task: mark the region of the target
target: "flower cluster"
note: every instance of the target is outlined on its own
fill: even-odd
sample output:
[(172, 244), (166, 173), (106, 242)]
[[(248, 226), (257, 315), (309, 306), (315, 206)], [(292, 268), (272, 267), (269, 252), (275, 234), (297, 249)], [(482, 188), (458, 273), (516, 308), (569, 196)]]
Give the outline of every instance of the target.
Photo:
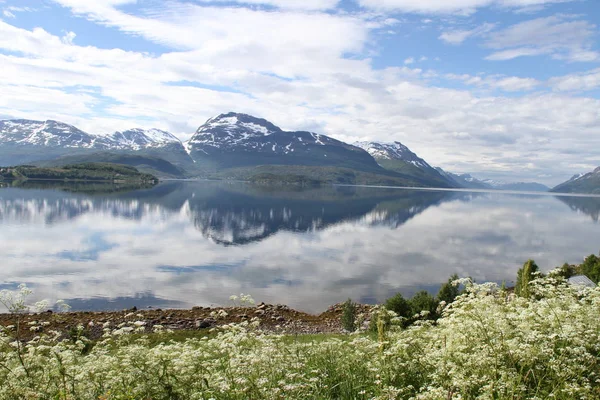
[(307, 339), (282, 335), (264, 334), (252, 328), (252, 323), (232, 324), (208, 336), (178, 341), (151, 341), (149, 336), (131, 333), (144, 331), (143, 322), (134, 322), (115, 327), (105, 326), (106, 334), (102, 340), (91, 345), (83, 338), (61, 340), (58, 334), (37, 337), (29, 343), (19, 343), (14, 337), (15, 327), (4, 329), (0, 336), (0, 399), (48, 398), (97, 399), (302, 399), (310, 398), (329, 399), (581, 399), (600, 398), (600, 290), (569, 286), (563, 279), (552, 274), (531, 282), (530, 298), (518, 297), (492, 284), (477, 285), (467, 281), (467, 291), (441, 310), (442, 317), (436, 321), (424, 320), (403, 330), (384, 309), (379, 312), (389, 322), (384, 334), (373, 336), (357, 333), (341, 337), (324, 335)]

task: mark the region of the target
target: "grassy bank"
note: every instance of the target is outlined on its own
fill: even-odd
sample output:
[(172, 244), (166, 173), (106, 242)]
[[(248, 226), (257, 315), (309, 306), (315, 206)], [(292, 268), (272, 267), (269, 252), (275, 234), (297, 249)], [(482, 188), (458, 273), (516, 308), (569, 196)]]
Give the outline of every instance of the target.
[[(443, 309), (437, 321), (420, 320), (403, 330), (401, 321), (382, 309), (378, 314), (376, 334), (357, 333), (344, 336), (318, 335), (299, 340), (293, 336), (261, 332), (259, 322), (252, 317), (241, 323), (229, 324), (199, 336), (169, 333), (162, 325), (153, 325), (153, 335), (146, 334), (145, 322), (133, 319), (116, 325), (106, 324), (103, 338), (91, 342), (76, 330), (64, 341), (49, 332), (25, 342), (16, 340), (17, 325), (3, 331), (0, 343), (0, 398), (105, 399), (413, 399), (579, 399), (600, 398), (600, 290), (568, 285), (560, 275), (552, 273), (528, 283), (528, 297), (519, 297), (492, 284), (476, 285), (466, 281), (466, 291)], [(37, 325), (31, 321), (18, 329), (35, 330)], [(18, 295), (9, 301), (25, 304)]]

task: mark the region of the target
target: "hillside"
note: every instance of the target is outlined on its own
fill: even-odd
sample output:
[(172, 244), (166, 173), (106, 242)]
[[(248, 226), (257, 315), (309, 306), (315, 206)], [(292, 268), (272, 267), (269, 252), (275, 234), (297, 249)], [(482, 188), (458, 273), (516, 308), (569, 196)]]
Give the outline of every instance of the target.
[(459, 185), (441, 174), (434, 168), (429, 165), (426, 161), (419, 157), (404, 145), (400, 142), (386, 143), (370, 141), (371, 142), (356, 142), (354, 145), (363, 149), (371, 155), (376, 160), (379, 165), (385, 169), (402, 174), (415, 180), (426, 186), (441, 187), (460, 187)]
[(588, 173), (573, 176), (571, 179), (555, 187), (551, 190), (552, 192), (565, 193), (599, 194), (600, 194), (600, 166), (593, 171)]
[(421, 187), (426, 187), (427, 185), (416, 180), (411, 177), (392, 173), (380, 173), (360, 171), (349, 168), (336, 167), (332, 166), (309, 166), (287, 165), (260, 165), (255, 167), (236, 168), (228, 169), (218, 173), (211, 175), (211, 177), (219, 179), (233, 179), (267, 183), (317, 184), (321, 183), (400, 186)]
[(88, 162), (117, 164), (135, 167), (138, 171), (151, 174), (163, 178), (185, 178), (186, 174), (185, 170), (161, 158), (137, 154), (129, 154), (119, 153), (104, 152), (81, 155), (65, 156), (53, 160), (37, 162), (35, 164), (41, 167), (59, 167), (71, 164), (78, 164)]
[(100, 163), (84, 163), (86, 164), (67, 165), (60, 167), (48, 168), (29, 166), (4, 167), (0, 168), (0, 179), (7, 180), (56, 180), (79, 181), (131, 182), (150, 183), (155, 183), (159, 180), (153, 175), (141, 173), (135, 168), (121, 165)]

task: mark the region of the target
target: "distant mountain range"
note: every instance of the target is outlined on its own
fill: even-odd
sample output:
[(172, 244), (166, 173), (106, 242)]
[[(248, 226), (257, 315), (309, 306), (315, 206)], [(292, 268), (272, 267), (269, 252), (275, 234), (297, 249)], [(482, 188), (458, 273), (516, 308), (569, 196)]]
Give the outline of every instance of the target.
[[(109, 162), (134, 166), (142, 171), (173, 178), (194, 177), (293, 182), (323, 182), (427, 187), (546, 191), (548, 187), (535, 183), (500, 183), (489, 180), (480, 180), (468, 174), (456, 174), (433, 167), (401, 143), (358, 142), (351, 145), (321, 134), (304, 131), (285, 131), (266, 120), (245, 114), (231, 112), (216, 116), (200, 126), (190, 140), (184, 143), (168, 132), (156, 129), (132, 129), (105, 135), (87, 133), (71, 125), (56, 121), (8, 120), (0, 121), (0, 166), (31, 164), (46, 166), (62, 165), (83, 162)], [(595, 181), (579, 176), (580, 181), (564, 190), (583, 190), (583, 186), (593, 186)]]
[(576, 175), (567, 181), (559, 185), (552, 189), (552, 192), (573, 193), (600, 194), (600, 166), (591, 172)]

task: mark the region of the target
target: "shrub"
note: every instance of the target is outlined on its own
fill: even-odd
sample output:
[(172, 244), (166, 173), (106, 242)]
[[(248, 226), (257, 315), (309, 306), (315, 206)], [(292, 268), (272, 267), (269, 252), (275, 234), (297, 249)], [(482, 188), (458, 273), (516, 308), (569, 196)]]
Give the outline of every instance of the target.
[(386, 300), (385, 304), (385, 308), (390, 311), (393, 311), (397, 315), (405, 318), (409, 318), (413, 315), (411, 306), (409, 302), (405, 299), (401, 293), (397, 293), (397, 294), (390, 298)]
[(515, 292), (518, 296), (525, 297), (529, 297), (531, 293), (529, 285), (531, 281), (535, 278), (535, 274), (539, 271), (539, 267), (537, 265), (534, 261), (530, 259), (518, 270), (517, 274), (517, 278), (515, 288)]
[(413, 316), (420, 313), (425, 312), (427, 313), (427, 319), (435, 319), (436, 315), (435, 316), (438, 303), (428, 292), (423, 290), (418, 292), (409, 300), (409, 304), (411, 309), (411, 313)]
[(593, 254), (585, 258), (584, 262), (581, 264), (579, 268), (582, 274), (586, 275), (589, 278), (596, 283), (600, 283), (600, 257)]
[(437, 302), (444, 302), (447, 304), (451, 304), (460, 293), (459, 285), (454, 285), (453, 282), (459, 279), (458, 274), (454, 274), (441, 286), (437, 296)]
[(341, 318), (342, 325), (345, 330), (353, 333), (356, 329), (356, 318), (357, 308), (355, 303), (349, 298), (343, 305), (343, 310)]

